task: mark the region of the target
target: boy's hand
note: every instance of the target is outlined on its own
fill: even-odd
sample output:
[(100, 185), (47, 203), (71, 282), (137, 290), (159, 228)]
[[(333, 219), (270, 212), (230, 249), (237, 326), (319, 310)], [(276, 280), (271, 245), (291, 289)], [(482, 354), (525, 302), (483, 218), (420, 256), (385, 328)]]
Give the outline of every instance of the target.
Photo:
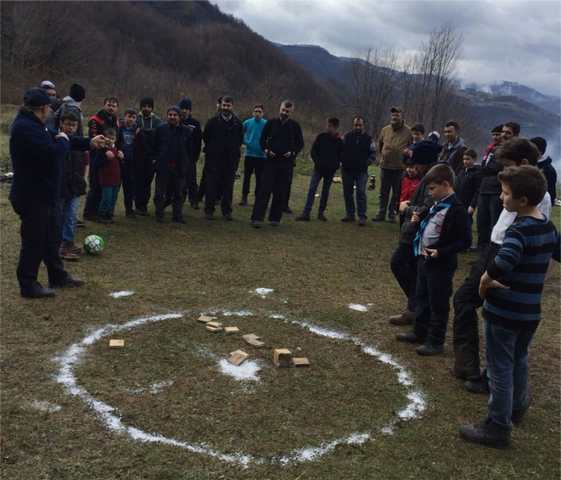
[(91, 147), (95, 149), (100, 149), (105, 148), (108, 139), (102, 135), (97, 135), (91, 139)]
[(420, 221), (420, 216), (416, 212), (412, 214), (411, 221), (411, 222), (415, 223), (419, 223)]
[(399, 207), (399, 212), (402, 213), (405, 211), (410, 204), (410, 201), (402, 201), (404, 202), (400, 202)]
[(124, 158), (124, 154), (120, 149), (117, 154), (117, 157), (122, 160)]
[(489, 289), (496, 288), (500, 288), (507, 289), (508, 287), (493, 279), (489, 276), (486, 271), (481, 278), (479, 288), (479, 294), (482, 299), (485, 299), (487, 295)]
[(111, 160), (115, 158), (115, 156), (113, 152), (109, 151), (107, 151), (106, 154), (106, 158)]
[(438, 250), (436, 249), (429, 248), (425, 248), (423, 252), (423, 255), (428, 258), (438, 258), (439, 254)]
[(69, 138), (67, 134), (63, 132), (59, 132), (55, 137), (55, 139), (63, 138), (64, 139), (67, 141), (69, 141)]
[(467, 210), (468, 215), (473, 216), (473, 215), (475, 211), (475, 209), (473, 207), (469, 206)]

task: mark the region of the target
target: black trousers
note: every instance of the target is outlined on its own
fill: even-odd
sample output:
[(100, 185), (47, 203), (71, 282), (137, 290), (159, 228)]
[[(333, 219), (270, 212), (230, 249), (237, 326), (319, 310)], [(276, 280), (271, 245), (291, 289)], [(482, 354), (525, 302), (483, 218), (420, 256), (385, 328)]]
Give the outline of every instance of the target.
[(274, 159), (265, 161), (261, 186), (252, 213), (252, 220), (257, 221), (263, 221), (265, 216), (272, 195), (271, 206), (269, 212), (269, 221), (280, 222), (282, 214), (286, 207), (293, 170), (292, 163), (283, 162)]
[(101, 200), (101, 188), (98, 177), (99, 171), (97, 167), (90, 167), (88, 177), (88, 190), (85, 204), (83, 213), (84, 217), (93, 217), (97, 215), (99, 207)]
[(478, 247), (483, 248), (490, 244), (491, 233), (494, 226), (497, 222), (502, 210), (502, 202), (500, 199), (499, 195), (490, 195), (480, 194), (478, 198), (476, 222), (477, 222), (478, 238)]
[[(380, 170), (381, 174), (381, 182), (379, 200), (379, 215), (385, 217), (388, 210), (388, 215), (395, 216), (398, 210), (398, 205), (400, 196), (402, 175), (402, 170), (381, 168)], [(391, 202), (390, 199), (390, 190), (391, 192)], [(388, 207), (388, 202), (389, 204), (389, 210)]]
[(455, 373), (469, 378), (480, 376), (479, 335), (477, 309), (482, 306), (483, 302), (479, 295), (479, 285), (481, 277), (498, 252), (499, 246), (495, 244), (490, 244), (480, 252), (478, 259), (472, 266), (468, 276), (456, 292), (453, 301), (454, 307), (453, 340), (455, 360)]
[(410, 312), (416, 312), (416, 295), (417, 273), (417, 258), (414, 254), (412, 245), (403, 243), (399, 243), (391, 258), (390, 265), (394, 276), (407, 298), (407, 310)]
[(132, 159), (126, 159), (122, 164), (122, 168), (121, 172), (123, 193), (124, 200), (124, 204), (126, 212), (132, 212), (134, 208), (135, 196), (136, 196), (135, 183), (135, 172), (134, 172)]
[(21, 246), (17, 272), (18, 281), (22, 292), (28, 291), (36, 285), (40, 263), (44, 263), (47, 269), (49, 284), (59, 284), (64, 282), (68, 276), (59, 254), (62, 231), (62, 205), (51, 206), (38, 203), (33, 203), (23, 206), (13, 205), (21, 220), (20, 232), (21, 236)]
[(134, 179), (135, 197), (135, 205), (138, 209), (146, 210), (151, 196), (151, 188), (155, 173), (153, 160), (145, 156), (135, 159)]
[(235, 176), (239, 162), (239, 158), (238, 161), (230, 162), (219, 164), (206, 165), (205, 204), (205, 214), (214, 214), (216, 202), (221, 198), (221, 208), (223, 216), (232, 214), (232, 205)]
[(254, 173), (255, 177), (255, 183), (256, 181), (254, 192), (255, 198), (257, 198), (259, 188), (262, 180), (262, 176), (264, 168), (264, 164), (266, 160), (263, 158), (248, 156), (246, 156), (244, 160), (244, 174), (242, 192), (242, 196), (245, 200), (248, 197), (250, 190), (251, 177)]
[(286, 198), (284, 207), (284, 211), (289, 209), (289, 204), (291, 193), (291, 189), (293, 181), (294, 171), (294, 166), (292, 162), (290, 165), (289, 175), (288, 188), (287, 186)]
[(427, 259), (421, 256), (417, 261), (417, 265), (416, 314), (414, 329), (415, 334), (426, 343), (433, 345), (444, 345), (450, 307), (450, 298), (452, 294), (452, 282), (457, 265), (457, 261), (450, 261)]
[(157, 217), (161, 217), (163, 216), (166, 203), (166, 198), (171, 198), (172, 202), (172, 215), (174, 219), (182, 218), (182, 212), (185, 199), (185, 189), (186, 177), (178, 175), (176, 171), (170, 170), (157, 172), (156, 177), (156, 188), (154, 197), (154, 201)]
[(186, 194), (188, 197), (190, 204), (193, 205), (198, 204), (199, 200), (199, 188), (197, 182), (197, 163), (193, 161), (189, 161), (189, 174), (186, 186), (187, 191)]

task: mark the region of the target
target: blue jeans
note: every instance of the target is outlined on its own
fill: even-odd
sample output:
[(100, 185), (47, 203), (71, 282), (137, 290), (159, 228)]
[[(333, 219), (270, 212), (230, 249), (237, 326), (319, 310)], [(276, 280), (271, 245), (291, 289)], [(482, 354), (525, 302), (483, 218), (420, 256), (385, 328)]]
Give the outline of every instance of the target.
[(523, 410), (529, 405), (528, 386), (528, 349), (536, 329), (511, 329), (485, 320), (487, 372), (489, 379), (490, 394), (488, 416), (497, 426), (510, 430), (512, 426), (511, 418), (513, 410)]
[(112, 217), (114, 212), (120, 186), (110, 186), (106, 187), (102, 187), (102, 192), (101, 199), (98, 212), (100, 216), (105, 217)]
[(366, 218), (367, 202), (366, 192), (368, 177), (367, 171), (359, 171), (342, 169), (343, 188), (346, 212), (347, 216), (354, 217), (355, 215), (354, 187), (356, 186), (356, 208), (359, 218)]
[(62, 240), (65, 242), (73, 242), (75, 237), (75, 229), (77, 217), (77, 211), (79, 207), (80, 200), (79, 196), (68, 199), (64, 199), (62, 202)]
[(315, 195), (320, 182), (323, 178), (323, 183), (320, 201), (319, 210), (320, 215), (325, 211), (333, 178), (335, 171), (319, 171), (314, 169), (311, 178), (305, 206), (303, 211), (303, 215), (309, 216), (311, 212), (315, 198)]

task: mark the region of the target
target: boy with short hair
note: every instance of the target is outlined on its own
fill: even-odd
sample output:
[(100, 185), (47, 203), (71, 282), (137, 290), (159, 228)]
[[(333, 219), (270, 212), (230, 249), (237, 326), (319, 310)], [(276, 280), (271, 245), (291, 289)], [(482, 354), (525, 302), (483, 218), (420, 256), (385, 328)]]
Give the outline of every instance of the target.
[(545, 138), (541, 137), (535, 137), (530, 140), (537, 147), (540, 154), (537, 166), (542, 172), (546, 179), (547, 185), (547, 190), (551, 198), (551, 204), (555, 206), (557, 182), (557, 173), (554, 166), (553, 167), (551, 157), (544, 158), (547, 148), (547, 142)]
[(456, 177), (456, 192), (460, 200), (467, 210), (468, 214), (472, 217), (475, 211), (477, 204), (479, 192), (479, 186), (481, 182), (481, 166), (476, 164), (477, 158), (477, 152), (472, 149), (468, 149), (464, 152), (463, 159), (463, 167)]
[(105, 128), (105, 136), (113, 142), (113, 146), (101, 151), (103, 156), (99, 159), (99, 169), (98, 174), (101, 191), (101, 198), (98, 211), (99, 219), (101, 223), (113, 223), (113, 217), (119, 189), (121, 182), (121, 171), (120, 164), (124, 157), (123, 151), (117, 149), (115, 145), (117, 134), (116, 130), (112, 128)]
[(135, 195), (135, 177), (134, 144), (138, 127), (137, 122), (138, 113), (133, 109), (129, 109), (125, 111), (123, 125), (120, 130), (121, 142), (121, 146), (124, 156), (121, 167), (121, 175), (124, 199), (125, 213), (127, 217), (135, 217), (134, 205)]
[[(79, 205), (79, 197), (85, 194), (86, 190), (86, 183), (84, 177), (84, 171), (83, 152), (71, 150), (64, 157), (63, 171), (61, 189), (60, 211), (62, 216), (62, 240), (59, 253), (62, 259), (70, 261), (78, 260), (82, 250), (74, 244), (76, 223), (77, 219), (77, 212)], [(66, 134), (69, 138), (76, 134), (79, 127), (80, 119), (76, 112), (68, 110), (59, 117), (60, 131)]]
[(328, 221), (324, 214), (326, 209), (333, 177), (340, 165), (343, 148), (343, 143), (338, 131), (339, 123), (339, 119), (331, 116), (327, 121), (326, 131), (317, 136), (312, 146), (310, 154), (314, 164), (314, 170), (311, 177), (306, 203), (302, 214), (295, 219), (298, 221), (309, 221), (317, 189), (321, 180), (323, 180), (323, 184), (318, 213), (318, 219), (322, 221)]
[(471, 227), (466, 210), (454, 192), (454, 173), (448, 165), (438, 163), (426, 174), (425, 181), (431, 196), (435, 203), (425, 214), (414, 213), (412, 220), (419, 226), (413, 243), (414, 252), (418, 259), (415, 321), (413, 331), (397, 335), (398, 341), (422, 344), (416, 350), (419, 355), (429, 356), (443, 353), (449, 310), (449, 300), (452, 293), (452, 283), (457, 264), (457, 254), (467, 249), (471, 243)]
[(495, 258), (488, 266), (480, 281), (479, 292), (484, 301), (485, 334), (487, 350), (487, 371), (490, 382), (489, 408), (487, 418), (479, 425), (464, 425), (458, 430), (462, 439), (475, 443), (500, 448), (509, 446), (512, 423), (519, 423), (529, 407), (528, 384), (528, 348), (539, 324), (541, 296), (548, 266), (552, 256), (559, 261), (559, 235), (551, 222), (537, 208), (546, 193), (546, 180), (537, 168), (530, 166), (508, 167), (498, 175), (502, 190), (501, 197), (505, 210), (516, 213), (516, 221), (506, 230), (503, 243)]

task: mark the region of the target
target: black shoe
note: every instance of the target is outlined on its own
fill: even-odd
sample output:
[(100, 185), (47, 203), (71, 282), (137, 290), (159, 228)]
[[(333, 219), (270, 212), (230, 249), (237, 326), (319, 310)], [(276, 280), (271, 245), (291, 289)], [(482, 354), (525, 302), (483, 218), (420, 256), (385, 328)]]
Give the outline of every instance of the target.
[(186, 222), (183, 217), (174, 217), (173, 219), (172, 217), (172, 222), (182, 224), (186, 224)]
[(364, 217), (363, 217), (359, 218), (359, 220), (358, 225), (362, 227), (366, 226), (367, 219)]
[(381, 222), (385, 221), (385, 215), (379, 214), (371, 219), (373, 220), (371, 221), (376, 222)]
[(200, 208), (198, 203), (197, 202), (193, 202), (192, 201), (191, 206), (194, 210), (199, 210)]
[(413, 332), (409, 332), (405, 333), (400, 333), (396, 335), (397, 342), (398, 341), (406, 343), (419, 344), (423, 343), (423, 339), (421, 339)]
[(25, 289), (21, 289), (20, 293), (22, 297), (27, 298), (37, 299), (42, 298), (51, 298), (57, 296), (54, 290), (50, 288), (46, 288), (37, 283), (29, 288)]
[(289, 214), (293, 214), (293, 211), (288, 207), (282, 211), (284, 212), (282, 213)]
[(309, 222), (310, 220), (310, 216), (308, 215), (303, 214), (295, 218), (296, 221), (304, 221)]
[(137, 215), (142, 216), (147, 216), (149, 215), (146, 208), (142, 208), (136, 207), (136, 211), (135, 211)]
[(263, 222), (256, 220), (252, 220), (251, 222), (251, 226), (254, 228), (258, 229), (262, 227)]
[(224, 220), (227, 221), (233, 221), (233, 218), (231, 214), (224, 214), (223, 217)]
[(511, 420), (513, 424), (518, 425), (521, 423), (523, 418), (527, 412), (529, 408), (529, 405), (524, 408), (515, 410), (513, 409), (511, 417)]
[(274, 227), (278, 227), (280, 225), (280, 221), (271, 221), (269, 222), (270, 226)]
[(480, 378), (480, 373), (478, 370), (475, 372), (470, 372), (466, 370), (459, 370), (454, 367), (450, 369), (450, 372), (455, 378), (466, 381), (469, 380), (475, 380)]
[(49, 282), (49, 288), (75, 288), (83, 286), (85, 283), (83, 280), (77, 279), (69, 275), (67, 275), (67, 276), (63, 281), (54, 283)]
[(479, 424), (471, 425), (464, 425), (460, 427), (459, 432), (460, 438), (466, 441), (492, 447), (497, 448), (506, 448), (510, 445), (511, 437), (510, 431), (500, 427), (493, 423), (491, 420), (487, 419)]
[(388, 215), (388, 219), (387, 219), (389, 223), (395, 223), (395, 219), (396, 219), (395, 215)]
[(347, 216), (341, 219), (341, 221), (345, 223), (354, 223), (356, 220), (354, 216)]
[(136, 216), (135, 212), (133, 211), (135, 210), (128, 210), (130, 211), (126, 211), (125, 216), (131, 218), (135, 218)]
[(81, 220), (77, 220), (76, 223), (76, 228), (85, 228), (86, 226), (86, 224)]
[(444, 350), (443, 345), (436, 345), (427, 343), (417, 347), (416, 351), (418, 355), (425, 356), (432, 356), (439, 355), (444, 353)]
[(399, 326), (412, 325), (415, 319), (415, 312), (406, 311), (401, 314), (390, 316), (389, 319), (389, 323), (393, 325)]
[(487, 378), (480, 377), (479, 379), (467, 380), (464, 384), (465, 389), (471, 393), (480, 394), (485, 394), (485, 395), (489, 394), (489, 389), (488, 382)]
[(323, 213), (319, 213), (317, 218), (319, 218), (317, 219), (324, 222), (328, 221), (328, 220)]

